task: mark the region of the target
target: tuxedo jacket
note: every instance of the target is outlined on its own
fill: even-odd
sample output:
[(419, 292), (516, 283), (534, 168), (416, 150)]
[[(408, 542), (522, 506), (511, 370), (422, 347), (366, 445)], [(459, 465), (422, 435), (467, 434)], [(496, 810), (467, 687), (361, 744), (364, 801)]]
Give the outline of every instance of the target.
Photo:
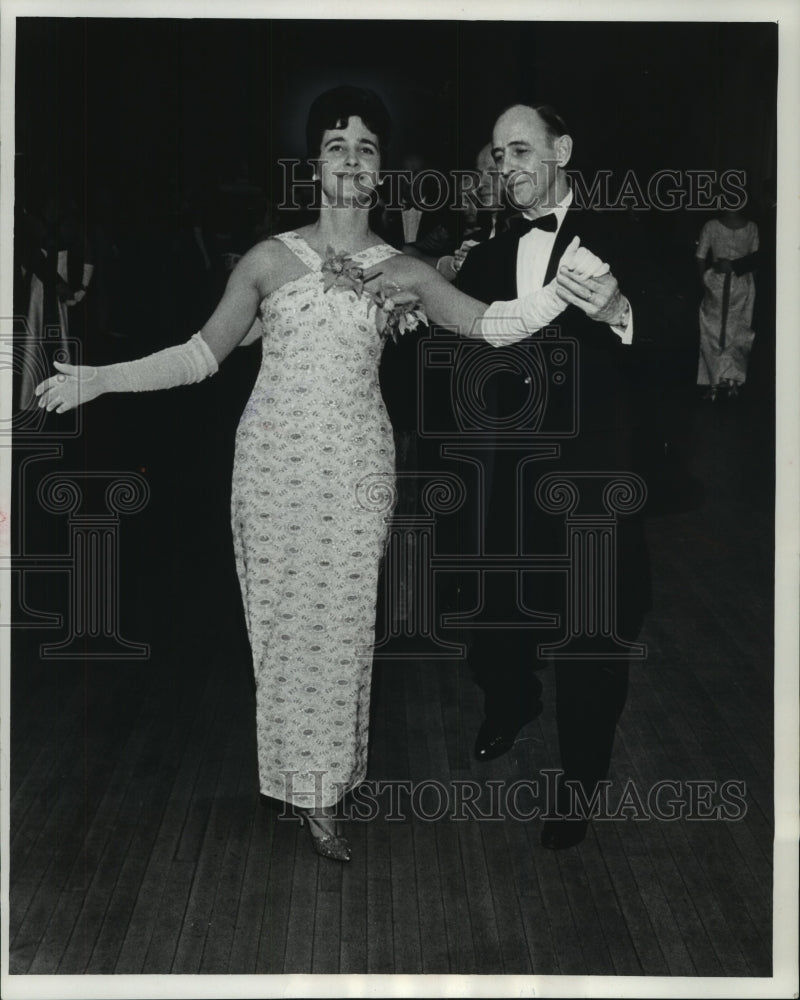
[[(664, 306), (671, 292), (648, 261), (634, 224), (609, 213), (569, 209), (556, 237), (545, 275), (545, 284), (555, 277), (560, 259), (573, 237), (608, 263), (633, 311), (634, 347), (624, 345), (607, 324), (591, 320), (577, 307), (569, 305), (550, 327), (568, 347), (570, 385), (556, 389), (551, 361), (546, 362), (538, 385), (546, 396), (547, 426), (565, 433), (551, 439), (546, 432), (523, 434), (511, 451), (498, 436), (491, 474), (493, 482), (486, 527), (489, 549), (507, 550), (520, 543), (525, 551), (562, 551), (566, 541), (564, 517), (544, 514), (532, 498), (536, 480), (545, 473), (595, 473), (599, 489), (603, 473), (632, 472), (631, 446), (632, 416), (629, 401), (626, 354), (668, 336), (673, 311)], [(517, 299), (517, 236), (508, 231), (471, 249), (459, 274), (458, 288), (486, 303)], [(619, 603), (629, 620), (638, 620), (649, 605), (649, 574), (641, 518), (620, 518), (618, 534)], [(543, 401), (531, 400), (532, 387), (525, 368), (513, 362), (487, 382), (487, 406), (494, 408), (497, 425), (512, 426), (514, 417)], [(542, 443), (558, 444), (558, 455), (528, 463), (516, 490), (509, 488), (523, 448), (528, 444), (532, 453)], [(481, 345), (487, 366), (492, 366), (494, 347)], [(519, 343), (517, 351), (537, 343), (535, 338)], [(594, 507), (600, 502), (599, 492), (589, 500)], [(635, 624), (625, 629), (631, 635), (638, 629)]]
[[(641, 239), (638, 226), (617, 214), (570, 208), (557, 234), (545, 274), (545, 284), (556, 276), (559, 261), (574, 236), (580, 236), (581, 244), (608, 262), (622, 292), (630, 302), (633, 315), (633, 345), (624, 345), (607, 324), (592, 320), (579, 308), (570, 304), (551, 326), (574, 348), (576, 379), (574, 399), (562, 403), (576, 405), (578, 424), (574, 439), (564, 441), (562, 453), (578, 462), (609, 465), (619, 469), (630, 467), (629, 445), (632, 418), (628, 404), (628, 378), (632, 360), (657, 345), (669, 343), (679, 322), (672, 285), (653, 265)], [(516, 283), (518, 238), (509, 231), (471, 249), (458, 276), (457, 287), (483, 302), (512, 300), (519, 296)], [(519, 403), (520, 394), (529, 394), (523, 373), (499, 380), (503, 390), (498, 393), (498, 405), (508, 412)]]

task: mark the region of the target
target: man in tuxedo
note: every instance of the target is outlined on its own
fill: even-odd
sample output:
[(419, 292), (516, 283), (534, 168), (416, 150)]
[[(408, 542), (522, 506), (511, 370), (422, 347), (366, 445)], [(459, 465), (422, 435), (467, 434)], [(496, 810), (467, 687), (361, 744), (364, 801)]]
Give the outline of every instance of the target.
[[(573, 436), (558, 437), (514, 426), (515, 415), (530, 411), (531, 380), (521, 371), (497, 370), (485, 398), (492, 400), (494, 426), (518, 431), (510, 439), (501, 434), (489, 461), (493, 466), (484, 527), (486, 553), (507, 555), (558, 554), (567, 550), (565, 518), (542, 510), (534, 496), (536, 484), (547, 473), (584, 474), (583, 482), (596, 482), (631, 469), (629, 451), (630, 416), (626, 408), (624, 352), (659, 319), (659, 294), (625, 223), (617, 215), (586, 210), (576, 206), (565, 169), (572, 153), (572, 140), (561, 117), (552, 108), (515, 105), (499, 116), (493, 131), (492, 154), (503, 176), (506, 200), (520, 212), (507, 229), (469, 251), (457, 277), (458, 288), (486, 302), (512, 300), (555, 279), (560, 258), (574, 236), (611, 266), (609, 274), (580, 283), (559, 275), (559, 293), (568, 305), (557, 321), (562, 337), (575, 342), (577, 375), (573, 386), (579, 423)], [(557, 643), (564, 633), (568, 610), (568, 585), (561, 573), (525, 573), (520, 591), (487, 570), (484, 598), (490, 621), (510, 623), (520, 608), (550, 614), (560, 627), (513, 628), (500, 625), (477, 631), (470, 653), (472, 672), (484, 692), (485, 718), (474, 745), (477, 760), (489, 760), (509, 751), (520, 729), (540, 713), (542, 686), (536, 671), (548, 661), (537, 646)], [(541, 843), (556, 850), (580, 843), (587, 831), (587, 817), (575, 814), (567, 780), (578, 785), (586, 802), (608, 772), (616, 725), (627, 696), (629, 654), (595, 659), (591, 647), (577, 659), (555, 659), (556, 710), (563, 781), (559, 784), (557, 814), (545, 819)], [(641, 520), (635, 515), (617, 520), (616, 634), (622, 645), (634, 643), (649, 603), (649, 575)], [(550, 388), (547, 421), (551, 430), (570, 432), (570, 404)]]

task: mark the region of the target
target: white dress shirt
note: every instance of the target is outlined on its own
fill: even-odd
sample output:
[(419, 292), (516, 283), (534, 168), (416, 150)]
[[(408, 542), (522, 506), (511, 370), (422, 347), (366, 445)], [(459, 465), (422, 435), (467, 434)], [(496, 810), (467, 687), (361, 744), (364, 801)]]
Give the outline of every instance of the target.
[[(553, 211), (557, 222), (557, 231), (552, 231), (536, 228), (531, 230), (520, 239), (517, 256), (517, 294), (521, 297), (542, 288), (545, 282), (545, 277), (557, 234), (573, 200), (573, 194), (571, 188), (563, 199), (557, 204)], [(631, 307), (626, 327), (611, 326), (612, 330), (619, 336), (624, 344), (631, 344), (633, 335), (633, 313)], [(525, 213), (528, 219), (534, 217)]]
[(411, 244), (416, 241), (422, 214), (421, 208), (411, 207), (402, 209), (401, 213), (404, 239), (404, 244)]

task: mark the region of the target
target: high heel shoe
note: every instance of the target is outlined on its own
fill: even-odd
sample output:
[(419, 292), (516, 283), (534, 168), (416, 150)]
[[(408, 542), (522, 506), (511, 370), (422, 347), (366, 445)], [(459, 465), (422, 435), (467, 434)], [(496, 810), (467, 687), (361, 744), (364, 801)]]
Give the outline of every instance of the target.
[(307, 823), (313, 847), (317, 854), (325, 858), (342, 862), (349, 862), (351, 859), (349, 842), (345, 838), (337, 833), (337, 825), (331, 816), (315, 816), (306, 811), (300, 813), (301, 826)]

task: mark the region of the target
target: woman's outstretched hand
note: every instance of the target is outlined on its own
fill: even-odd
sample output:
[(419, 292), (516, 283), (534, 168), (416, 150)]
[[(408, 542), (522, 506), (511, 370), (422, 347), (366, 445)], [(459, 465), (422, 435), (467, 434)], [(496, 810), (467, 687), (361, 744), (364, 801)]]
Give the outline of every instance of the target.
[(54, 366), (60, 373), (41, 382), (35, 389), (35, 395), (39, 397), (38, 406), (49, 411), (55, 410), (58, 414), (66, 412), (101, 395), (104, 390), (97, 368), (89, 366), (77, 366), (60, 362), (54, 362)]

